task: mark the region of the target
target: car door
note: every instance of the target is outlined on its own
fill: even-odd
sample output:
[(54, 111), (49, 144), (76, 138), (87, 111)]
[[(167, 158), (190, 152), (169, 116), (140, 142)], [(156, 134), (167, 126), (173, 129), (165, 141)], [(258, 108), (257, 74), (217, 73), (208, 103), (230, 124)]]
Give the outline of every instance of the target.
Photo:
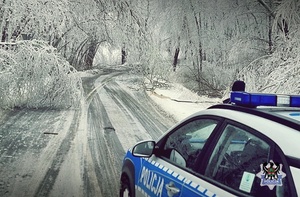
[(175, 167), (170, 165), (166, 162), (154, 156), (151, 157), (152, 158), (144, 159), (139, 177), (137, 181), (136, 192), (136, 197), (143, 196), (166, 196), (164, 197), (171, 196), (175, 196), (177, 197), (181, 195), (181, 190), (182, 182), (179, 177), (178, 171), (180, 170)]
[[(272, 140), (252, 129), (243, 125), (230, 121), (226, 121), (219, 133), (219, 136), (215, 136), (216, 138), (215, 142), (210, 145), (214, 146), (210, 148), (209, 156), (207, 157), (205, 165), (202, 165), (202, 169), (199, 173), (199, 177), (203, 177), (210, 185), (205, 187), (215, 191), (210, 195), (222, 196), (226, 193), (236, 196), (284, 196), (290, 194), (290, 187), (286, 179), (284, 179), (281, 175), (286, 174), (281, 171), (281, 173), (278, 180), (282, 181), (282, 185), (278, 186), (274, 190), (267, 187), (262, 187), (261, 175), (263, 174), (263, 167), (270, 164), (278, 167), (282, 165), (284, 159), (280, 158), (278, 152), (274, 151), (276, 146)], [(181, 195), (186, 195), (190, 192), (189, 189), (184, 187)]]
[[(194, 166), (195, 160), (208, 140), (210, 136), (217, 126), (220, 120), (209, 117), (198, 117), (189, 120), (181, 124), (168, 133), (167, 135), (158, 142), (154, 153), (150, 158), (142, 160), (142, 168), (138, 179), (136, 192), (137, 196), (143, 196), (146, 194), (150, 196), (162, 196), (171, 197), (186, 196), (183, 192), (184, 185), (188, 185), (197, 188), (190, 178), (195, 175)], [(188, 197), (199, 196), (199, 193), (204, 191), (197, 191), (199, 192)]]

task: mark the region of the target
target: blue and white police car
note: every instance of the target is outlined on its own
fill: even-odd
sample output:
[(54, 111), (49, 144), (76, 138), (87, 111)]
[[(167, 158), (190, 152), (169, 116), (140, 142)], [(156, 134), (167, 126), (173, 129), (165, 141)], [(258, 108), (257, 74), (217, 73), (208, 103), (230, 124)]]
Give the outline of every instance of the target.
[(149, 197), (156, 196), (160, 197), (231, 196), (298, 196), (300, 192), (300, 96), (251, 93), (243, 92), (231, 92), (230, 104), (219, 104), (197, 113), (185, 119), (170, 129), (157, 141), (149, 140), (138, 143), (126, 153), (123, 163), (121, 177), (120, 196), (138, 197), (143, 196)]

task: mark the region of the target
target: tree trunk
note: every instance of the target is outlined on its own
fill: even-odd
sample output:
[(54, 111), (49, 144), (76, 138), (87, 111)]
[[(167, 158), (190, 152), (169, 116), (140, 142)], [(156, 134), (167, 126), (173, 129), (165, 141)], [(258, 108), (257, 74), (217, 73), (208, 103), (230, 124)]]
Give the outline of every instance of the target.
[[(269, 49), (269, 53), (272, 53), (273, 46), (272, 39), (272, 18), (273, 18), (271, 14), (269, 14), (268, 21), (269, 19), (269, 24), (268, 39)], [(270, 8), (272, 8), (272, 0), (269, 1)]]
[[(277, 25), (281, 31), (285, 34), (286, 38), (288, 38), (289, 28), (287, 21), (284, 18), (279, 21), (277, 21)], [(265, 0), (258, 0), (259, 3), (268, 11), (270, 16), (274, 19), (276, 19), (276, 17), (273, 11), (272, 12), (273, 0), (270, 0), (269, 2), (269, 6), (263, 1)]]
[(92, 41), (90, 45), (89, 46), (88, 50), (86, 52), (84, 60), (84, 68), (87, 69), (91, 69), (93, 65), (93, 61), (97, 51), (97, 45), (95, 41)]
[(8, 20), (6, 20), (5, 25), (2, 32), (1, 42), (6, 42), (8, 37), (8, 32), (7, 34), (8, 26)]
[(4, 30), (2, 32), (1, 42), (5, 42), (7, 37), (6, 29), (4, 27)]
[(178, 47), (177, 47), (175, 51), (175, 53), (173, 63), (173, 71), (175, 72), (176, 71), (176, 67), (178, 63), (178, 58), (180, 50)]
[(121, 64), (125, 64), (126, 62), (126, 50), (124, 45), (121, 50)]
[(199, 41), (199, 67), (200, 73), (202, 73), (203, 67), (203, 52), (202, 43), (203, 42)]

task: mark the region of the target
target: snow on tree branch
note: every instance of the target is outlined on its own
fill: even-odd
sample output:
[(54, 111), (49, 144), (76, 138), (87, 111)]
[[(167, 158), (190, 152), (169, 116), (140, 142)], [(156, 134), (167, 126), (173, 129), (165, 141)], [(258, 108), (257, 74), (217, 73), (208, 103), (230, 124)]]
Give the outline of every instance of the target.
[(60, 57), (56, 51), (56, 49), (41, 41), (34, 40), (32, 41), (23, 41), (17, 42), (16, 50), (13, 52), (0, 49), (0, 108), (11, 108), (18, 107), (37, 108), (46, 107), (53, 108), (67, 108), (78, 105), (81, 98), (81, 78), (76, 74), (76, 70), (64, 59)]
[(281, 29), (275, 34), (274, 45), (274, 52), (268, 55), (262, 57), (251, 63), (240, 71), (238, 78), (243, 79), (246, 83), (246, 91), (259, 92), (264, 92), (286, 94), (300, 94), (299, 78), (300, 74), (300, 41), (299, 39), (300, 35), (299, 31), (300, 17), (299, 18), (300, 3), (293, 0), (282, 1), (277, 8), (274, 24), (275, 27), (278, 23), (282, 24), (279, 26), (286, 29)]
[(246, 83), (246, 91), (257, 92), (275, 93), (286, 94), (300, 94), (300, 88), (299, 83), (300, 77), (300, 42), (298, 38), (300, 35), (299, 30), (294, 32), (290, 32), (290, 39), (276, 43), (280, 44), (279, 45), (273, 54), (268, 55), (261, 58), (246, 67), (240, 71), (238, 79), (243, 79)]

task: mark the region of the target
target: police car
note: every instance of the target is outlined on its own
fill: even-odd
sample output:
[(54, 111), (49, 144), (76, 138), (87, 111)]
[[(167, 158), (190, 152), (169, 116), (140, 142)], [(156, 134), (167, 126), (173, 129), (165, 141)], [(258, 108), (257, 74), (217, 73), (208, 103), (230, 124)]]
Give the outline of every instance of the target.
[(251, 93), (241, 92), (231, 92), (230, 104), (219, 104), (197, 113), (185, 119), (170, 129), (157, 141), (150, 140), (140, 142), (127, 152), (124, 159), (120, 181), (120, 196), (138, 197), (143, 196), (149, 197), (156, 196), (162, 197), (231, 196), (298, 196), (300, 192), (300, 96)]

